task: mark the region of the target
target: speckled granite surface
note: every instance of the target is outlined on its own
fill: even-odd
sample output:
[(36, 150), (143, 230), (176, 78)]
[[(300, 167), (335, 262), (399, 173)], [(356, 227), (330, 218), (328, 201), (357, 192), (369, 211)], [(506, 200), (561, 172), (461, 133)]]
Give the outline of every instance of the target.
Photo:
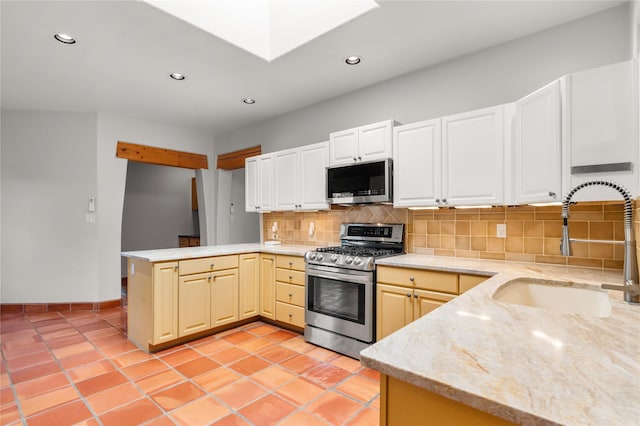
[(311, 246), (289, 245), (267, 245), (256, 243), (248, 243), (246, 244), (237, 244), (210, 246), (192, 247), (162, 249), (122, 252), (121, 256), (152, 262), (168, 261), (204, 257), (223, 255), (248, 253), (259, 252), (277, 254), (303, 256), (305, 252), (315, 249)]
[(610, 292), (611, 316), (604, 318), (575, 314), (564, 314), (548, 310), (499, 302), (492, 299), (493, 293), (502, 285), (516, 278), (525, 277), (567, 281), (596, 286), (604, 282), (621, 284), (622, 272), (549, 265), (513, 263), (409, 254), (380, 260), (377, 264), (489, 275), (493, 275), (488, 280), (438, 309), (375, 344), (361, 353), (363, 365), (436, 393), (521, 424), (616, 425), (640, 425), (640, 306), (624, 303), (621, 292)]

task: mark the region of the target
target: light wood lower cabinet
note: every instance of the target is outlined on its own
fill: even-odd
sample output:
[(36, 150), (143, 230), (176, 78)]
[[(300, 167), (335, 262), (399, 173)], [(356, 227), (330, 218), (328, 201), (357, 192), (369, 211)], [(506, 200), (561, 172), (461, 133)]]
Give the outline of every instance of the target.
[(239, 256), (239, 295), (239, 319), (245, 319), (258, 316), (260, 309), (260, 262), (258, 253), (253, 253), (249, 254), (243, 254)]
[(460, 425), (487, 426), (494, 426), (513, 425), (513, 423), (485, 412), (434, 393), (400, 380), (383, 374), (380, 378), (381, 403), (380, 408), (380, 426), (421, 426), (426, 424), (459, 426)]
[(299, 328), (304, 328), (305, 284), (305, 266), (303, 257), (279, 255), (276, 258), (276, 291), (275, 295), (276, 301), (275, 309), (277, 321), (292, 326)]
[(377, 272), (377, 295), (376, 336), (379, 340), (432, 311), (453, 299), (460, 293), (469, 289), (487, 279), (487, 277), (447, 272), (433, 271), (394, 267), (379, 266)]
[(211, 328), (211, 311), (210, 307), (211, 301), (211, 277), (210, 273), (192, 274), (179, 277), (178, 314), (178, 324), (179, 332), (178, 337), (181, 337), (204, 331)]
[(211, 297), (210, 301), (211, 311), (211, 328), (216, 327), (237, 322), (239, 319), (239, 304), (238, 269), (231, 269), (212, 274), (211, 285)]
[(260, 298), (259, 302), (260, 316), (275, 320), (275, 297), (276, 255), (260, 254)]

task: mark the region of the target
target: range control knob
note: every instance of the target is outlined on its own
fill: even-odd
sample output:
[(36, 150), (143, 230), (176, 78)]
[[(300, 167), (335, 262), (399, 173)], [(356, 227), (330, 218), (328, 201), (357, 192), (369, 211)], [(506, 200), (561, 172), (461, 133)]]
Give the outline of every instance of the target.
[(356, 265), (361, 265), (362, 263), (362, 259), (360, 258), (355, 258), (353, 262)]
[(331, 254), (330, 260), (333, 262), (337, 262), (338, 260), (338, 255), (334, 254), (332, 256)]
[(318, 254), (317, 256), (317, 260), (319, 261), (322, 261), (324, 256), (322, 254)]
[(311, 260), (315, 260), (317, 256), (317, 254), (315, 253), (310, 253), (309, 255), (309, 259)]
[(346, 256), (345, 263), (347, 264), (351, 264), (353, 262), (353, 258), (349, 256), (347, 258)]

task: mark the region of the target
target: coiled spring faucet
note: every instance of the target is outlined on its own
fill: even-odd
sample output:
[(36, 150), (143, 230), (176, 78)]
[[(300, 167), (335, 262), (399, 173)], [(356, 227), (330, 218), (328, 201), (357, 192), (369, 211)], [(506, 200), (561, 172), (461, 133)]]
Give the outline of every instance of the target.
[[(624, 285), (622, 286), (603, 284), (601, 288), (624, 291), (624, 300), (631, 303), (640, 303), (640, 290), (635, 239), (633, 229), (633, 208), (630, 194), (623, 188), (619, 185), (608, 181), (588, 181), (577, 186), (569, 192), (563, 201), (562, 208), (562, 216), (563, 220), (561, 246), (561, 254), (564, 256), (571, 256), (571, 242), (597, 242), (615, 244), (624, 244), (624, 260), (623, 273)], [(569, 235), (568, 222), (569, 214), (569, 204), (574, 194), (583, 188), (596, 185), (609, 187), (616, 190), (621, 194), (624, 200), (624, 233), (625, 237), (624, 241), (570, 239)]]

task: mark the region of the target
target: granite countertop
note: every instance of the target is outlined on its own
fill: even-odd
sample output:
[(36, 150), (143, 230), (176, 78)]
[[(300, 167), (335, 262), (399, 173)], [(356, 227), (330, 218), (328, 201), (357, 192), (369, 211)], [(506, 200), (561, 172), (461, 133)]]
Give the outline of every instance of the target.
[(257, 243), (246, 243), (244, 244), (238, 244), (207, 246), (175, 248), (148, 250), (121, 252), (121, 256), (150, 262), (170, 261), (213, 256), (260, 252), (267, 253), (300, 256), (303, 256), (306, 252), (316, 248), (312, 246), (292, 245), (268, 245)]
[(612, 313), (605, 318), (563, 313), (495, 301), (491, 297), (496, 289), (512, 279), (523, 277), (558, 280), (597, 286), (604, 282), (621, 284), (622, 272), (616, 271), (549, 265), (502, 262), (411, 254), (382, 259), (376, 264), (477, 274), (491, 276), (488, 280), (361, 352), (361, 360), (364, 365), (433, 392), (514, 422), (527, 424), (610, 425), (640, 424), (640, 418), (638, 398), (640, 394), (640, 306), (624, 303), (621, 292), (609, 291)]

